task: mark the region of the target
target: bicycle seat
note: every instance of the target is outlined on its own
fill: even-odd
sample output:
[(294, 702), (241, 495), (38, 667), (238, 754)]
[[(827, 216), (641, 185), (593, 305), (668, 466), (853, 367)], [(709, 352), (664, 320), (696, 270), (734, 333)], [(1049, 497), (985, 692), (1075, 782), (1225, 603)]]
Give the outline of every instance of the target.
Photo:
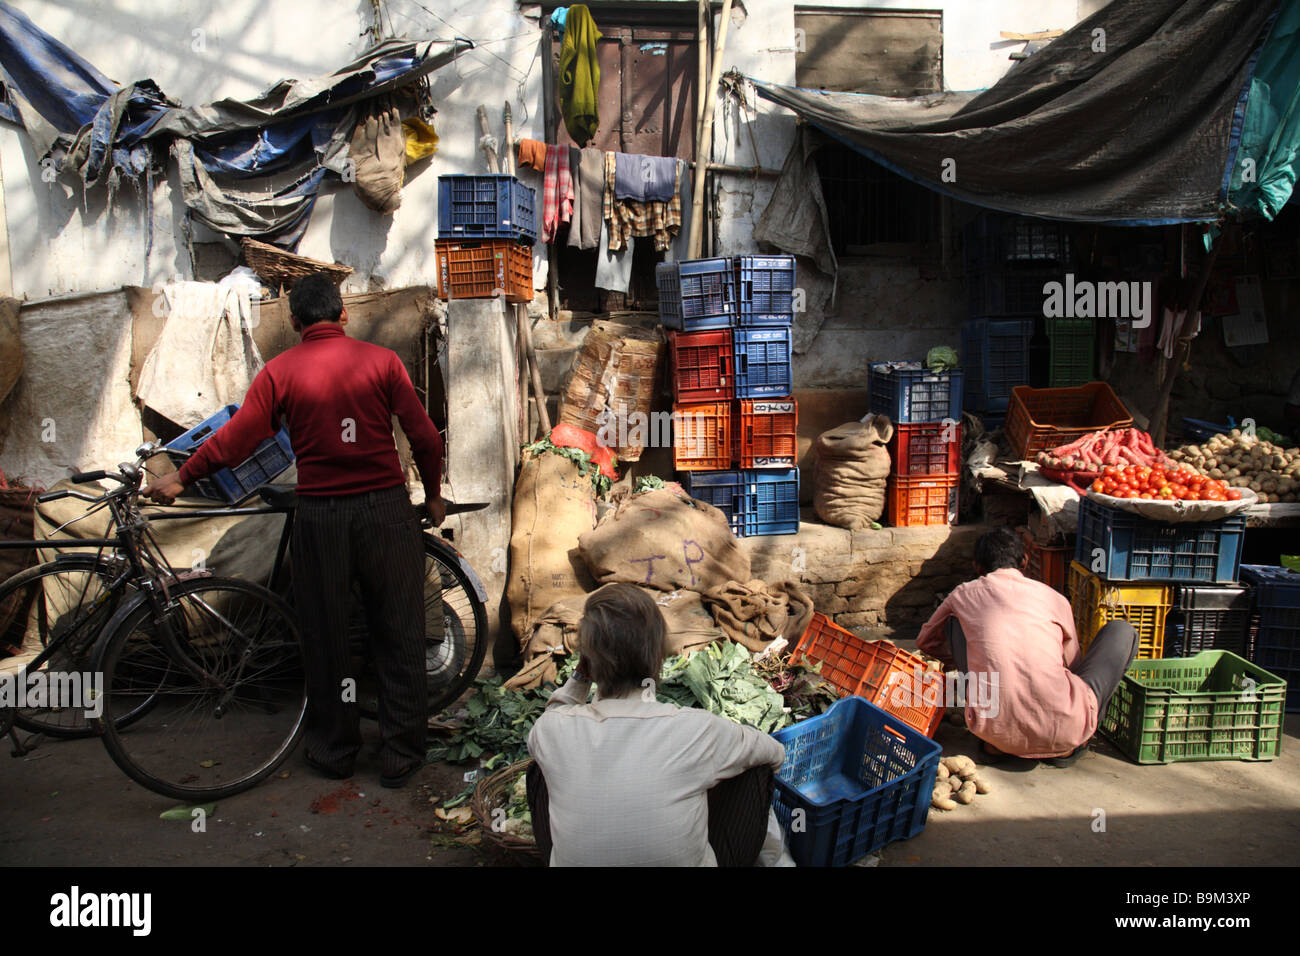
[(296, 507), (296, 489), (285, 486), (264, 485), (258, 488), (257, 492), (264, 502), (272, 507), (290, 509)]

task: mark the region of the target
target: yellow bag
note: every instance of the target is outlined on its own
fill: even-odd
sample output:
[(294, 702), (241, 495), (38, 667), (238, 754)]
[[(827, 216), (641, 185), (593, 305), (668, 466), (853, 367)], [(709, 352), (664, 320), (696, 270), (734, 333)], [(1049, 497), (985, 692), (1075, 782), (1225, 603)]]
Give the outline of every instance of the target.
[(422, 159), (436, 152), (439, 139), (432, 126), (417, 117), (412, 117), (401, 122), (405, 137), (405, 165), (409, 165)]

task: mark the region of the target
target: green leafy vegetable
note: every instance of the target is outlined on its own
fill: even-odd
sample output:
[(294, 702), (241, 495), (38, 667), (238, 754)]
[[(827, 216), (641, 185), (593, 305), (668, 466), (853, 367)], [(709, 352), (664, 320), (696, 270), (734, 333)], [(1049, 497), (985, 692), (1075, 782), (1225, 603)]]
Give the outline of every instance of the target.
[(589, 476), (598, 497), (603, 497), (608, 491), (612, 483), (610, 478), (601, 473), (599, 466), (593, 462), (590, 454), (577, 448), (566, 446), (558, 446), (552, 443), (548, 437), (544, 437), (524, 447), (524, 451), (536, 454), (548, 452), (570, 459), (578, 465), (580, 475)]

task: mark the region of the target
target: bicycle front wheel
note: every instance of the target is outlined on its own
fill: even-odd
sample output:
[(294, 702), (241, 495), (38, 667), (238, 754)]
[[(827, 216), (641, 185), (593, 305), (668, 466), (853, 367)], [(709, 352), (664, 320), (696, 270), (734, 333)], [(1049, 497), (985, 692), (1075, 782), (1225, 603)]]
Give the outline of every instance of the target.
[[(201, 578), (174, 585), (161, 600), (161, 613), (144, 597), (102, 640), (95, 663), (104, 680), (103, 713), (99, 721), (108, 754), (129, 777), (156, 793), (191, 802), (219, 799), (247, 790), (271, 774), (294, 749), (302, 733), (308, 702), (300, 639), (292, 612), (285, 602), (263, 587), (234, 579)], [(117, 716), (128, 713), (138, 715), (128, 726), (118, 726)], [(141, 698), (150, 699), (148, 711), (139, 716)]]

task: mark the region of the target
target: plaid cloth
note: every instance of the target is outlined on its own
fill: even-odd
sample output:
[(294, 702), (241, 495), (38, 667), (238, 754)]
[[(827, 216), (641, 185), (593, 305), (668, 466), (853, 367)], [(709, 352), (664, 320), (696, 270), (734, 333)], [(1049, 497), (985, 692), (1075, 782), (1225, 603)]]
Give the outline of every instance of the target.
[(569, 163), (569, 146), (547, 145), (543, 185), (543, 216), (542, 241), (553, 242), (559, 224), (571, 221), (574, 196), (573, 186)]
[(608, 247), (611, 252), (625, 249), (628, 238), (653, 236), (656, 251), (666, 251), (681, 226), (682, 218), (680, 194), (681, 165), (677, 167), (675, 191), (671, 200), (642, 202), (615, 198), (615, 179), (616, 161), (614, 152), (605, 152), (605, 185), (603, 205), (603, 215), (608, 224), (609, 240)]

